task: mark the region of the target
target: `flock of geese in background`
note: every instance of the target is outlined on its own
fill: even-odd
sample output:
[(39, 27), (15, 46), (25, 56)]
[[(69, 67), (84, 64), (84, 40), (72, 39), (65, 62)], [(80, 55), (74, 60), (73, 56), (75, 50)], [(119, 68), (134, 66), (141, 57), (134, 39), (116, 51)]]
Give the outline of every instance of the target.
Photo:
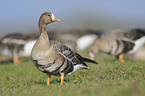
[[(41, 15), (41, 16), (39, 20), (39, 26), (40, 36), (38, 33), (28, 34), (10, 34), (5, 36), (0, 39), (0, 55), (2, 56), (6, 56), (12, 58), (13, 58), (13, 62), (16, 64), (21, 63), (21, 58), (23, 57), (27, 57), (31, 56), (35, 66), (41, 71), (47, 74), (48, 78), (47, 79), (47, 85), (49, 85), (51, 76), (52, 75), (60, 76), (61, 80), (60, 86), (61, 85), (63, 85), (64, 76), (70, 75), (80, 69), (89, 69), (85, 62), (88, 62), (96, 64), (98, 63), (95, 61), (95, 56), (99, 54), (108, 54), (116, 56), (116, 57), (120, 62), (124, 62), (124, 57), (135, 56), (140, 50), (142, 51), (138, 54), (136, 58), (143, 58), (139, 55), (141, 55), (145, 56), (143, 53), (145, 50), (144, 46), (145, 42), (145, 30), (141, 29), (121, 30), (114, 32), (107, 33), (101, 31), (95, 30), (76, 30), (62, 31), (58, 31), (46, 32), (46, 28), (47, 24), (54, 22), (60, 21), (60, 19), (56, 18), (52, 13), (46, 12)], [(88, 50), (88, 53), (90, 57), (90, 59), (84, 57), (79, 55), (76, 51), (81, 51), (84, 50)]]

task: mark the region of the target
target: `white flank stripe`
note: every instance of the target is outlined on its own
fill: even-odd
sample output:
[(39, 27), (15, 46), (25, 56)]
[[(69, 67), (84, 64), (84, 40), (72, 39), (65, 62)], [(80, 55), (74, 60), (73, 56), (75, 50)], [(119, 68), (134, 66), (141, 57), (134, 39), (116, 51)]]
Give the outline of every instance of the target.
[(85, 66), (78, 64), (80, 65), (75, 65), (73, 71), (67, 74), (66, 76), (70, 75), (70, 74), (74, 73), (78, 70), (84, 68), (90, 69), (89, 68)]
[(7, 39), (3, 39), (2, 42), (2, 43), (6, 44), (4, 43), (12, 43), (19, 44), (23, 44), (27, 43), (23, 40), (16, 39), (6, 38)]
[(134, 50), (129, 51), (128, 54), (133, 54), (134, 53), (140, 48), (144, 45), (145, 41), (145, 36), (135, 41), (135, 45), (133, 49)]

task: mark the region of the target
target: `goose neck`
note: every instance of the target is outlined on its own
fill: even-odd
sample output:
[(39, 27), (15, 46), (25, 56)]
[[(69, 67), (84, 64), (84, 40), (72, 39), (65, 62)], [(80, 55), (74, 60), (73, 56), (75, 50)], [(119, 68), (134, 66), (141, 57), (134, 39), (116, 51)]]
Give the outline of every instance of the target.
[(43, 42), (49, 42), (49, 37), (46, 30), (46, 25), (41, 26), (40, 24), (39, 28), (40, 32), (40, 40)]

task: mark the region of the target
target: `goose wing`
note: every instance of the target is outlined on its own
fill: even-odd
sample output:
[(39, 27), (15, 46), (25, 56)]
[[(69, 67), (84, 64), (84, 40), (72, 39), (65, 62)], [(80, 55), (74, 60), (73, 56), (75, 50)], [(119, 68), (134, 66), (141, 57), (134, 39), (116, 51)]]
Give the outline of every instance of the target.
[(65, 58), (67, 60), (73, 65), (82, 64), (80, 65), (86, 66), (87, 70), (88, 68), (88, 67), (84, 62), (83, 58), (79, 55), (72, 51), (70, 48), (63, 44), (55, 41), (50, 41), (52, 45), (53, 43), (53, 47), (57, 49), (59, 54)]

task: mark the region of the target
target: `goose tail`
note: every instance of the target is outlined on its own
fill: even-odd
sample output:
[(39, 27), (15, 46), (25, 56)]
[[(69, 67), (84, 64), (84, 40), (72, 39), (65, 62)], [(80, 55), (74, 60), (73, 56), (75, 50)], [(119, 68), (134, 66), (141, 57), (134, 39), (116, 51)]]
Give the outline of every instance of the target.
[(94, 63), (92, 64), (97, 64), (99, 63), (95, 61), (81, 56), (77, 53), (76, 53), (78, 57), (84, 61), (85, 62)]
[(83, 61), (95, 64), (97, 64), (99, 63), (95, 61), (87, 58), (83, 57)]

